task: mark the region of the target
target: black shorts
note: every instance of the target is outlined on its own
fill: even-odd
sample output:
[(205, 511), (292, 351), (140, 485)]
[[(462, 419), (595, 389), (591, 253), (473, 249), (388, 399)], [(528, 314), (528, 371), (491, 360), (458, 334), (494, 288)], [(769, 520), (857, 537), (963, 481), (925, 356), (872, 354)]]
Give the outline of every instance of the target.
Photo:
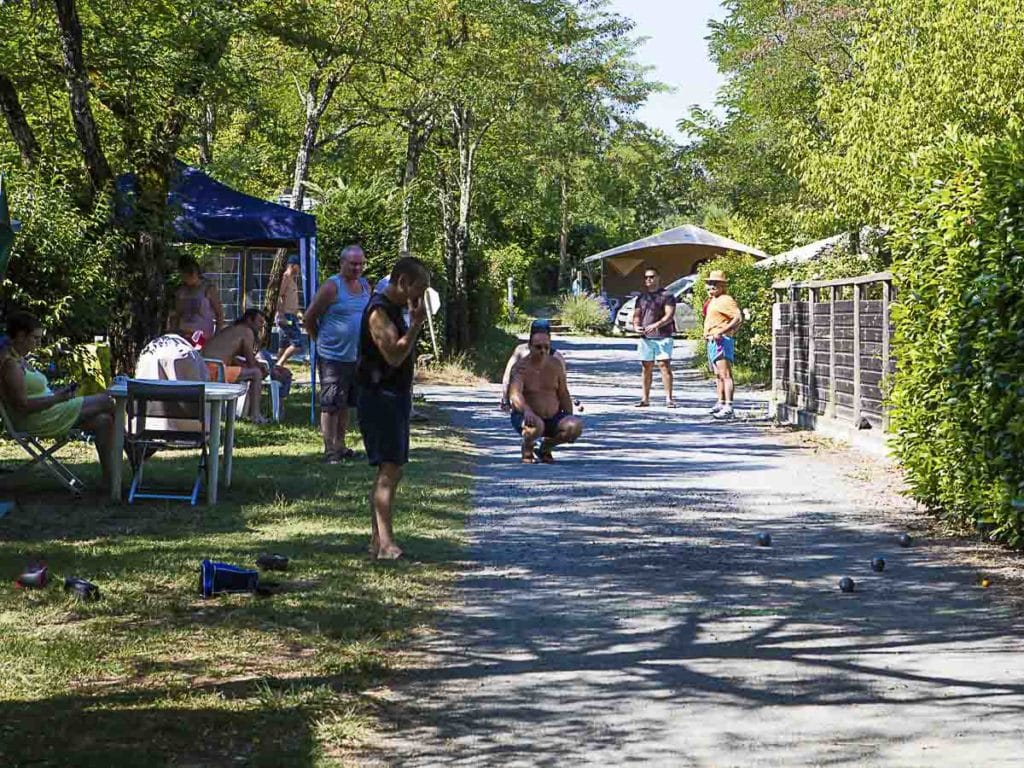
[(408, 462), (409, 450), (410, 417), (412, 405), (411, 391), (407, 393), (396, 393), (381, 389), (359, 388), (357, 402), (359, 423), (369, 464), (374, 467), (384, 463), (403, 465)]
[[(556, 437), (561, 421), (570, 415), (567, 411), (560, 411), (553, 416), (543, 420), (545, 429), (543, 435), (546, 438), (552, 438)], [(524, 423), (524, 415), (522, 412), (513, 410), (510, 416), (510, 420), (514, 430), (521, 435)]]
[(350, 408), (355, 406), (356, 400), (356, 392), (355, 375), (356, 363), (327, 360), (323, 358), (318, 358), (318, 368), (320, 379), (320, 405), (323, 412), (332, 413), (337, 412), (343, 408)]

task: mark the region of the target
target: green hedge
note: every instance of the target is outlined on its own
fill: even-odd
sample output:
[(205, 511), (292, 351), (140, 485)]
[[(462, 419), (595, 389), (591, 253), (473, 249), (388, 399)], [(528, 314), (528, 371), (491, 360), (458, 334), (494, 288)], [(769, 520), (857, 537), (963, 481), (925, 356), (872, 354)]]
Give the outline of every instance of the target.
[(891, 397), (895, 449), (916, 499), (960, 522), (986, 525), (992, 537), (1018, 547), (1024, 533), (1024, 243), (1024, 140), (963, 141), (953, 138), (946, 147), (918, 160), (916, 184), (897, 213), (892, 241), (894, 277), (899, 299), (893, 310), (894, 326), (893, 350), (899, 367)]

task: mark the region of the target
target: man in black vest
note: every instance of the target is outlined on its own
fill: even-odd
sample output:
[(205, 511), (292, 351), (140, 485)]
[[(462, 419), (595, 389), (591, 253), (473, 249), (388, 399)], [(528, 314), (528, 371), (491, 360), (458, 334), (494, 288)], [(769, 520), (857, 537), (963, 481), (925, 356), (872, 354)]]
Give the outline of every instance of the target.
[[(392, 504), (409, 452), (409, 430), (416, 340), (428, 315), (424, 295), (430, 281), (429, 271), (418, 259), (404, 254), (394, 265), (386, 291), (372, 295), (364, 314), (361, 328), (356, 376), (358, 387), (357, 409), (364, 443), (370, 465), (378, 469), (370, 495), (372, 533), (370, 552), (376, 559), (391, 560), (401, 557), (402, 551), (394, 542), (392, 527)], [(409, 324), (403, 317), (403, 311), (409, 311)]]

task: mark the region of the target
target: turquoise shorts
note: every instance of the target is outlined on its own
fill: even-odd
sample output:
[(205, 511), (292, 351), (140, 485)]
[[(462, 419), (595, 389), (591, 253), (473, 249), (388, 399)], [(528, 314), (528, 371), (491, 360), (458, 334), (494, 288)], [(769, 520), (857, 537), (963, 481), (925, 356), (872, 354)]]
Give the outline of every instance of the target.
[(657, 339), (641, 338), (638, 343), (637, 351), (640, 356), (641, 361), (662, 361), (671, 360), (674, 342), (672, 337), (661, 339)]
[(734, 362), (735, 354), (735, 339), (726, 336), (719, 342), (712, 340), (707, 341), (707, 357), (710, 367), (714, 368), (716, 362), (721, 359), (724, 359), (731, 363)]

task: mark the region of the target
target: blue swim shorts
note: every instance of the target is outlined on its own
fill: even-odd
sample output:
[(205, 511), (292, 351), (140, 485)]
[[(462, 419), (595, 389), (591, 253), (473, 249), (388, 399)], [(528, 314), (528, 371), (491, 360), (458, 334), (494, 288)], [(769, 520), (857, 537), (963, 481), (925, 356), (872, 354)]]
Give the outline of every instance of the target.
[(667, 338), (643, 338), (639, 339), (637, 349), (641, 361), (664, 361), (671, 360), (673, 350), (674, 340), (671, 336)]
[(721, 359), (724, 359), (731, 363), (734, 362), (735, 354), (735, 342), (734, 338), (725, 336), (718, 342), (710, 339), (707, 343), (707, 358), (709, 364), (713, 369), (716, 362)]

